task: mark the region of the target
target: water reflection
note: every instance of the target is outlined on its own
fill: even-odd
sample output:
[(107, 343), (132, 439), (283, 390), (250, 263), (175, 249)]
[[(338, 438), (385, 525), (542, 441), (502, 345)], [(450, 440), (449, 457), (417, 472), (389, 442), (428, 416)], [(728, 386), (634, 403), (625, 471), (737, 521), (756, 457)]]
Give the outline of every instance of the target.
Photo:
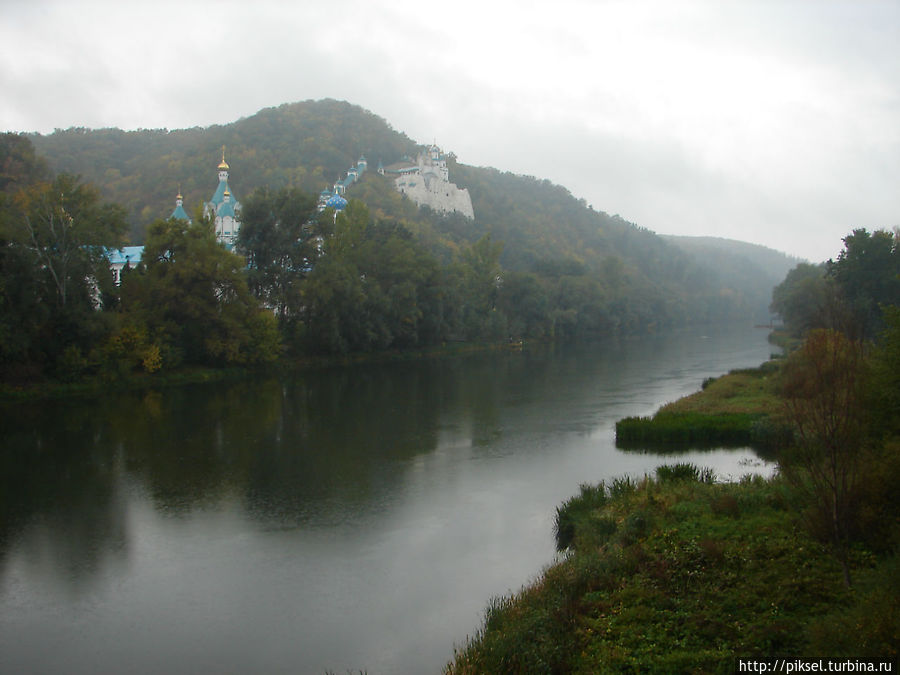
[[(755, 365), (769, 354), (763, 337), (740, 333), (706, 338), (659, 336), (563, 349), (547, 348), (465, 358), (333, 368), (244, 381), (5, 407), (0, 415), (0, 618), (0, 651), (16, 656), (5, 665), (52, 667), (37, 657), (51, 625), (67, 653), (80, 648), (82, 672), (122, 666), (133, 653), (163, 651), (135, 671), (216, 669), (209, 650), (232, 654), (235, 668), (313, 671), (369, 668), (369, 672), (439, 670), (455, 640), (474, 630), (486, 599), (536, 574), (554, 548), (550, 523), (554, 507), (582, 482), (654, 466), (657, 456), (628, 456), (612, 447), (612, 425), (619, 416), (650, 413), (660, 404), (698, 387), (703, 378), (737, 366)], [(122, 662), (100, 649), (114, 633), (121, 642)], [(174, 621), (186, 635), (205, 637), (197, 645), (172, 633)], [(249, 645), (256, 640), (270, 645), (266, 659)], [(93, 626), (79, 624), (87, 602)]]

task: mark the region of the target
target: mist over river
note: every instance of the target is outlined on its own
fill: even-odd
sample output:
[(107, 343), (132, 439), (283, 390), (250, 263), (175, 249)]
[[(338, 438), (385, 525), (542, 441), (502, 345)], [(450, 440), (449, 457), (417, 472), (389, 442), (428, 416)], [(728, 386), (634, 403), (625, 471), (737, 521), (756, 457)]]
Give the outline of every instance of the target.
[(617, 450), (613, 423), (622, 416), (650, 414), (662, 404), (698, 389), (704, 378), (767, 361), (772, 350), (764, 330), (746, 328), (706, 329), (572, 346), (330, 368), (234, 382), (2, 406), (0, 416), (0, 673), (356, 673), (438, 673), (464, 639), (479, 628), (489, 598), (518, 590), (554, 560), (554, 510), (583, 484), (626, 474), (639, 476), (666, 462), (690, 461), (730, 478), (772, 469), (749, 449), (697, 451), (671, 456)]

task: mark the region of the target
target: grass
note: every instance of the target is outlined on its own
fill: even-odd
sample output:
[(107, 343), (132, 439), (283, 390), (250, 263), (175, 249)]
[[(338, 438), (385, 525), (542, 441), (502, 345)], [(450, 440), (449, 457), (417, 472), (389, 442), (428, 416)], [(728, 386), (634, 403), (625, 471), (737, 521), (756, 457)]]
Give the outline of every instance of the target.
[(854, 572), (859, 581), (852, 591), (845, 588), (836, 559), (799, 527), (788, 491), (778, 479), (746, 478), (739, 483), (713, 484), (710, 472), (681, 464), (640, 480), (621, 479), (608, 485), (586, 486), (557, 511), (557, 526), (567, 522), (566, 560), (547, 568), (536, 582), (515, 595), (491, 600), (480, 632), (457, 650), (445, 673), (609, 673), (732, 672), (735, 657), (803, 655), (897, 657), (900, 614), (896, 610), (900, 589), (897, 558), (859, 548), (854, 553)]
[(668, 445), (680, 446), (763, 446), (770, 445), (781, 433), (777, 422), (780, 404), (775, 390), (779, 366), (777, 361), (770, 361), (755, 369), (735, 370), (721, 377), (707, 380), (700, 391), (663, 406), (651, 417), (628, 417), (616, 423), (616, 443), (622, 448), (646, 448), (659, 449)]

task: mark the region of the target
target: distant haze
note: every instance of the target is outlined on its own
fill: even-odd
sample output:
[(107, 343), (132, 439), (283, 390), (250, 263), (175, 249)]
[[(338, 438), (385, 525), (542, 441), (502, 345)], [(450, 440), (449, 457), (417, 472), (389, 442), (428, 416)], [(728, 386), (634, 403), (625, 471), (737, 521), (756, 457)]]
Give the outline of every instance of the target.
[(192, 2), (0, 2), (0, 130), (48, 132), (65, 127), (179, 128), (227, 123), (280, 103), (332, 97), (363, 106), (422, 144), (435, 141), (465, 163), (551, 179), (598, 208), (663, 234), (720, 236), (761, 244), (814, 262), (838, 255), (842, 238), (855, 227), (892, 228), (900, 223), (900, 2), (555, 2), (364, 3)]

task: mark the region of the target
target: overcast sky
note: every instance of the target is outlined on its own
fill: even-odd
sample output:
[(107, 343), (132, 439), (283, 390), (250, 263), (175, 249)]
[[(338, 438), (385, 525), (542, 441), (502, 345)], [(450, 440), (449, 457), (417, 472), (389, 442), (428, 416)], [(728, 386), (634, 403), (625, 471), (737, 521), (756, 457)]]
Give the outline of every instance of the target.
[(48, 132), (68, 126), (171, 129), (229, 123), (271, 106), (308, 99), (335, 98), (363, 106), (420, 143), (436, 142), (464, 163), (551, 179), (595, 207), (661, 233), (723, 236), (758, 243), (817, 262), (838, 255), (843, 237), (856, 227), (892, 228), (900, 224), (900, 1), (677, 1), (643, 2), (484, 0), (379, 2), (375, 0), (272, 2), (257, 0), (198, 2), (0, 0), (0, 130)]

